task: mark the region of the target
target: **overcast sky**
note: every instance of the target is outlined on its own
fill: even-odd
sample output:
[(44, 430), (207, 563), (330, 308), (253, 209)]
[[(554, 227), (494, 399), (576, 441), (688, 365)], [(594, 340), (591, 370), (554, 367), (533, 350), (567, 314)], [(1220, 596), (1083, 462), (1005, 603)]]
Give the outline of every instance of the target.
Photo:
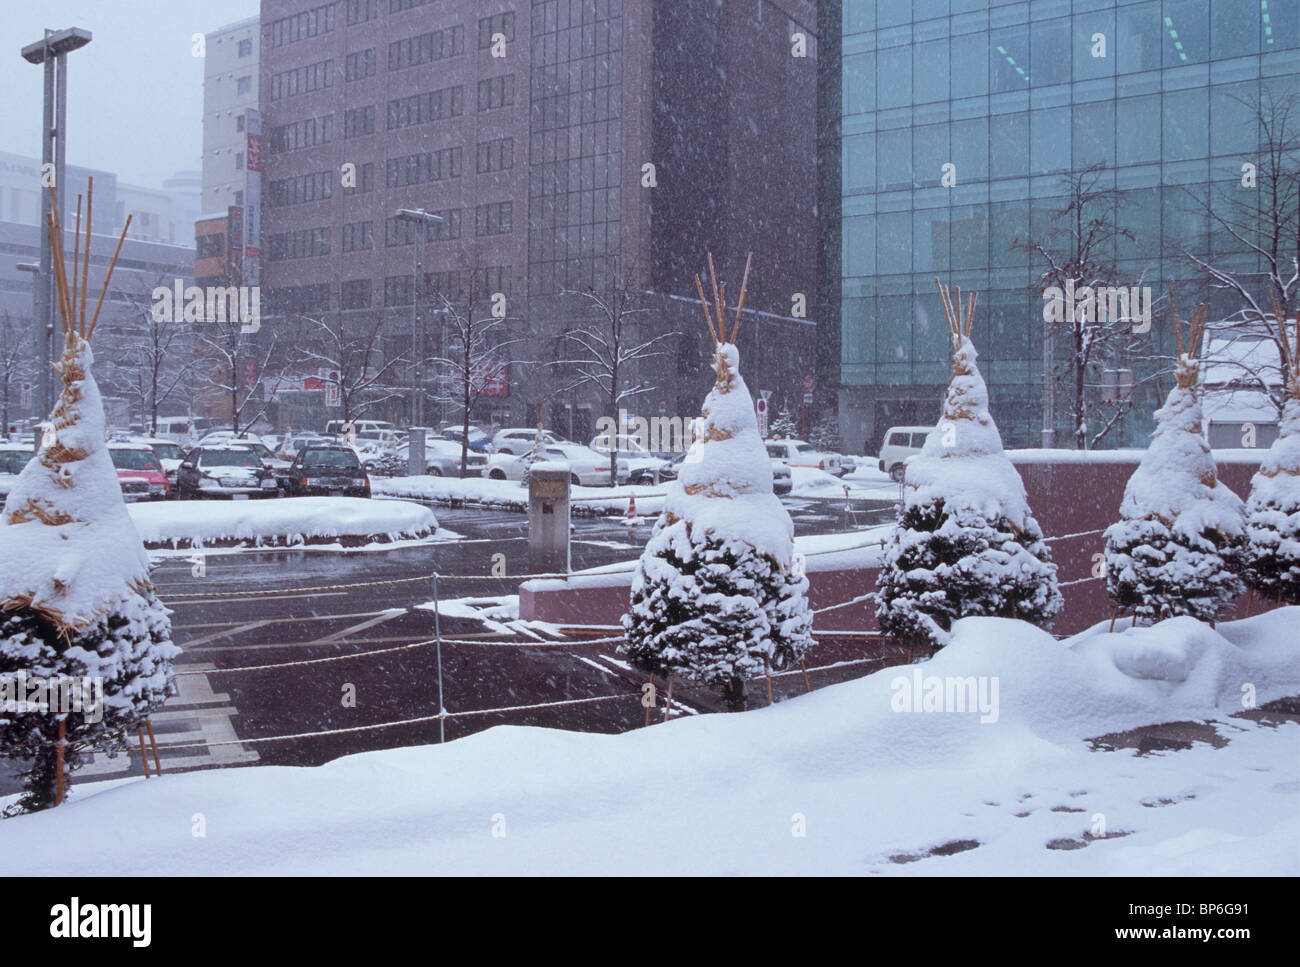
[(20, 49), (43, 36), (44, 28), (82, 27), (94, 34), (91, 44), (69, 55), (68, 163), (115, 172), (122, 181), (156, 188), (177, 170), (201, 168), (202, 61), (192, 55), (192, 36), (258, 14), (260, 0), (4, 0), (0, 75), (0, 150), (39, 158), (43, 69), (22, 59)]

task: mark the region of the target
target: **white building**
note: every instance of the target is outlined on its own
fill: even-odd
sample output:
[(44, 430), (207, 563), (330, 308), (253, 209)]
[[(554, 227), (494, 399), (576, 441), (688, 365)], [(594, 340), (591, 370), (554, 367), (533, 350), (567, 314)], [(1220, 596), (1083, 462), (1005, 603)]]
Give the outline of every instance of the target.
[(204, 213), (225, 212), (230, 206), (245, 206), (247, 190), (246, 152), (247, 134), (247, 112), (258, 108), (260, 31), (258, 18), (254, 17), (219, 28), (205, 36), (202, 179), (200, 207)]

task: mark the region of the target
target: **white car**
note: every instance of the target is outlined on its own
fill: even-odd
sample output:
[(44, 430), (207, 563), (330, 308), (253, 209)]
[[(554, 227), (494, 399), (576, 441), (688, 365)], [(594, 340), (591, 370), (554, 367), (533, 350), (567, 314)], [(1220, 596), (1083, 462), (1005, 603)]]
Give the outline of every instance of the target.
[[(462, 448), (461, 444), (444, 438), (426, 435), (425, 448), (426, 473), (430, 475), (448, 477), (460, 477)], [(488, 455), (470, 450), (468, 454), (465, 477), (482, 477), (488, 461)], [(403, 468), (403, 474), (409, 461), (409, 443), (403, 443), (397, 447), (396, 455)]]
[(34, 455), (33, 445), (18, 443), (1, 443), (0, 448), (0, 498), (6, 498), (18, 475)]
[(879, 469), (888, 474), (896, 481), (903, 480), (907, 459), (920, 453), (929, 434), (935, 431), (935, 426), (901, 426), (890, 428), (886, 434), (879, 455)]
[(840, 457), (836, 454), (819, 451), (806, 441), (792, 439), (764, 441), (770, 457), (790, 467), (807, 467), (821, 470), (837, 476), (841, 468)]
[[(544, 448), (538, 459), (549, 462), (563, 462), (569, 465), (572, 483), (580, 486), (609, 486), (609, 457), (587, 447), (571, 443), (562, 443)], [(488, 476), (492, 479), (522, 480), (525, 463), (521, 457), (499, 453), (488, 457)], [(616, 464), (617, 485), (625, 485), (629, 481), (630, 470), (626, 461), (619, 459)]]
[[(662, 455), (648, 450), (633, 435), (621, 434), (617, 436), (618, 456), (620, 460), (625, 458), (629, 468), (632, 482), (652, 484), (664, 480), (674, 478), (676, 474), (669, 459), (665, 459)], [(598, 453), (605, 455), (607, 466), (610, 447), (610, 437), (605, 434), (593, 438), (590, 448)]]
[[(535, 428), (507, 428), (499, 431), (494, 435), (492, 443), (498, 454), (512, 454), (516, 456), (521, 456), (531, 451), (536, 437), (539, 431)], [(542, 442), (547, 445), (558, 445), (564, 441), (549, 431), (541, 430)]]

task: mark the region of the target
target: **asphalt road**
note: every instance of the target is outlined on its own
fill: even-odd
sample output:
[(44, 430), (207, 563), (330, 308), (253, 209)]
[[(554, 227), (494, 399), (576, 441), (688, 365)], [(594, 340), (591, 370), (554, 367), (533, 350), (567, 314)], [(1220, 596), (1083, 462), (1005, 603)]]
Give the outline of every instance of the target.
[[(444, 719), (446, 742), (503, 723), (611, 733), (644, 726), (646, 712), (639, 695), (646, 676), (626, 668), (612, 644), (557, 639), (501, 620), (448, 616), (445, 601), (516, 594), (519, 581), (491, 576), (495, 554), (504, 554), (506, 575), (527, 573), (526, 518), (518, 513), (437, 509), (440, 527), (464, 536), (453, 541), (385, 551), (274, 550), (206, 555), (200, 576), (188, 556), (164, 558), (154, 568), (155, 587), (172, 611), (174, 640), (184, 649), (177, 666), (180, 693), (152, 718), (164, 771), (247, 765), (317, 765), (353, 752), (440, 741), (438, 721), (366, 728), (438, 714), (437, 650), (433, 646), (401, 647), (434, 638), (432, 588), (426, 576), (436, 569), (444, 608), (440, 619), (441, 651), (443, 703), (449, 714), (507, 707), (517, 710)], [(650, 533), (650, 521), (632, 528), (615, 519), (576, 519), (571, 558), (575, 569), (633, 559)], [(845, 530), (844, 502), (785, 498), (799, 535)], [(141, 757), (134, 752), (111, 760), (101, 756), (77, 773), (74, 782), (142, 774)], [(673, 700), (675, 715), (717, 711), (721, 701), (710, 690), (677, 690)], [(854, 502), (854, 524), (863, 528), (890, 518), (892, 506)], [(814, 687), (866, 673), (873, 664), (813, 673)], [(14, 763), (0, 762), (0, 794), (17, 791)], [(776, 698), (803, 691), (800, 675), (776, 680)], [(543, 703), (622, 695), (591, 703), (547, 706)], [(664, 698), (661, 683), (653, 719), (662, 719)], [(322, 736), (303, 735), (342, 729), (358, 731)], [(344, 660), (295, 664), (327, 657)]]

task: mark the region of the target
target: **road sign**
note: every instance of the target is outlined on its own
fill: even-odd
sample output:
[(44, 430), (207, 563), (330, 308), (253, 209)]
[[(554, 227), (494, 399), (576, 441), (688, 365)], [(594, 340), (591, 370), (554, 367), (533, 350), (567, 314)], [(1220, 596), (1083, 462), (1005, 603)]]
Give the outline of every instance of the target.
[(666, 401), (661, 400), (658, 405), (658, 411), (661, 413), (665, 413), (667, 408)]
[(804, 393), (809, 393), (813, 392), (815, 385), (814, 377), (810, 375), (803, 378), (803, 389)]
[(761, 438), (766, 438), (768, 430), (767, 409), (767, 403), (766, 399), (760, 398), (756, 403), (758, 430)]
[(813, 394), (810, 392), (804, 394), (803, 399), (803, 403), (806, 405), (812, 405), (813, 401)]

